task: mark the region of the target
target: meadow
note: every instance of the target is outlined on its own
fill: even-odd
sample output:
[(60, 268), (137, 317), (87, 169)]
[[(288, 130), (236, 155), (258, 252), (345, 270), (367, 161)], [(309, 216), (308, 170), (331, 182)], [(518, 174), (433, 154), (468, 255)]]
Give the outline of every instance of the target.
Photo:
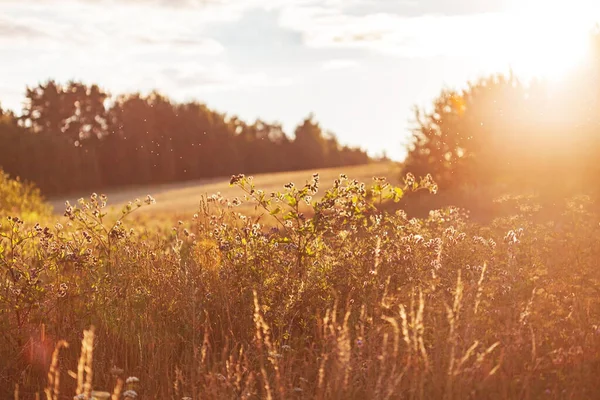
[[(0, 108), (0, 399), (159, 400), (327, 400), (600, 399), (600, 25), (583, 32), (600, 11), (593, 1), (452, 2), (314, 1), (274, 2), (240, 1), (78, 1), (0, 1), (0, 38), (5, 35), (3, 104)], [(322, 125), (312, 111), (292, 128), (290, 119), (312, 109), (332, 127)], [(418, 100), (409, 118), (400, 108)], [(432, 98), (432, 84), (444, 87)], [(14, 97), (21, 84), (24, 98)]]
[(467, 399), (581, 399), (599, 396), (600, 342), (599, 260), (600, 220), (591, 197), (572, 195), (548, 212), (539, 196), (501, 196), (494, 204), (504, 205), (504, 213), (489, 216), (485, 223), (471, 219), (467, 210), (446, 206), (414, 219), (401, 209), (440, 195), (431, 177), (401, 176), (385, 163), (365, 167), (256, 176), (233, 175), (229, 180), (151, 188), (151, 196), (141, 196), (143, 188), (71, 200), (64, 209), (44, 203), (35, 187), (0, 176), (0, 265), (4, 274), (0, 289), (0, 398), (89, 398), (94, 390), (95, 397), (159, 399)]
[[(223, 177), (155, 185), (145, 185), (129, 186), (122, 188), (112, 188), (105, 191), (106, 196), (110, 199), (110, 205), (119, 208), (135, 198), (143, 198), (150, 193), (157, 201), (153, 207), (139, 210), (143, 213), (149, 214), (155, 217), (163, 215), (170, 218), (193, 215), (198, 209), (201, 198), (210, 196), (217, 193), (226, 198), (242, 197), (245, 193), (238, 188), (230, 185), (230, 176)], [(369, 164), (356, 166), (327, 168), (319, 168), (297, 171), (257, 174), (252, 176), (255, 184), (265, 191), (270, 192), (281, 190), (285, 184), (292, 182), (303, 184), (310, 179), (313, 173), (319, 172), (321, 182), (330, 186), (342, 171), (358, 180), (365, 182), (371, 180), (373, 176), (379, 176), (390, 175), (391, 183), (399, 183), (401, 168), (399, 164), (391, 162), (374, 162)], [(56, 214), (63, 214), (66, 200), (75, 204), (80, 197), (88, 197), (90, 193), (81, 191), (71, 195), (53, 196), (48, 201)], [(250, 213), (255, 207), (248, 201), (237, 209)], [(321, 193), (316, 193), (315, 200), (321, 197)]]

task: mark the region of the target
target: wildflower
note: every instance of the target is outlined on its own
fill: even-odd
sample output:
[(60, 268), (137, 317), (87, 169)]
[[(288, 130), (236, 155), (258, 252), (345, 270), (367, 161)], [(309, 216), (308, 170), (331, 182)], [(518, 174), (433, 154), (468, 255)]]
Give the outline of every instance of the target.
[(225, 381), (227, 378), (223, 375), (219, 373), (214, 376), (216, 376), (218, 380), (223, 381)]
[(63, 297), (67, 296), (68, 286), (66, 283), (61, 283), (59, 286), (59, 288), (57, 296), (62, 298)]
[(73, 209), (70, 205), (69, 206), (67, 201), (67, 206), (65, 210), (64, 216), (66, 217), (73, 218)]
[(123, 394), (123, 398), (126, 399), (136, 399), (138, 396), (137, 392), (131, 389), (126, 391)]
[(303, 392), (303, 389), (299, 387), (294, 387), (293, 390), (295, 392)]
[(288, 251), (293, 250), (297, 250), (298, 248), (298, 246), (294, 243), (287, 243), (284, 248)]
[(138, 378), (134, 376), (131, 376), (127, 378), (126, 383), (129, 384), (135, 383), (139, 383), (139, 378)]
[(92, 242), (92, 236), (85, 231), (83, 231), (82, 234), (87, 242), (90, 243)]
[(504, 236), (504, 241), (508, 243), (510, 245), (514, 244), (519, 243), (518, 236), (518, 235), (515, 231), (511, 230), (506, 234), (505, 238)]
[(240, 174), (236, 175), (232, 175), (231, 179), (230, 180), (230, 185), (233, 185), (243, 180), (245, 176), (243, 175), (245, 174)]
[(152, 196), (148, 194), (145, 200), (145, 203), (148, 205), (157, 203), (156, 202), (156, 201)]

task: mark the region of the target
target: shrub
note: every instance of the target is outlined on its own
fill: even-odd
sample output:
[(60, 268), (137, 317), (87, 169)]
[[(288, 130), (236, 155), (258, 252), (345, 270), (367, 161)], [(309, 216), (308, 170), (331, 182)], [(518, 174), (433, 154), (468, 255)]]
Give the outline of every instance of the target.
[(39, 190), (32, 184), (23, 182), (18, 178), (12, 179), (0, 169), (0, 216), (16, 215), (25, 220), (35, 221), (50, 214), (50, 206), (44, 202)]

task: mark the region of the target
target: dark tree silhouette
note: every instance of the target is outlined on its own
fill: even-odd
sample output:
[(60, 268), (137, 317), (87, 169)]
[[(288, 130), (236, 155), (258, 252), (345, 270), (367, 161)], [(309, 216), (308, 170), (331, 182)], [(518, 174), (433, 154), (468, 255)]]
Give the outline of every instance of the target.
[(294, 139), (287, 137), (280, 124), (258, 120), (250, 125), (236, 117), (217, 113), (199, 102), (175, 103), (156, 91), (146, 96), (136, 93), (112, 97), (97, 86), (74, 82), (61, 85), (52, 80), (34, 87), (27, 88), (25, 105), (21, 115), (0, 109), (0, 167), (11, 175), (36, 182), (46, 195), (81, 190), (95, 190), (122, 185), (160, 183), (229, 175), (239, 173), (255, 173), (365, 163), (370, 161), (368, 155), (360, 149), (340, 148), (333, 134), (325, 136), (312, 116), (299, 125)]

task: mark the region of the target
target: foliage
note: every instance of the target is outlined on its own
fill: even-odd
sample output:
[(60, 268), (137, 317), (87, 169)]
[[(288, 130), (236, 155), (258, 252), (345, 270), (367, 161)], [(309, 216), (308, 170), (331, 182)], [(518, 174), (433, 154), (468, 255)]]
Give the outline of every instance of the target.
[[(111, 96), (95, 85), (72, 82), (62, 85), (52, 80), (27, 89), (23, 114), (18, 116), (8, 112), (0, 114), (0, 166), (10, 174), (36, 183), (46, 195), (85, 190), (94, 191), (110, 187), (137, 184), (160, 183), (226, 176), (238, 172), (251, 173), (285, 171), (318, 167), (365, 164), (370, 160), (364, 151), (339, 145), (333, 134), (325, 135), (311, 117), (298, 128), (296, 138), (289, 138), (279, 124), (258, 120), (251, 124), (237, 118), (216, 112), (197, 102), (175, 103), (155, 91), (145, 96), (138, 93), (118, 96)], [(312, 128), (305, 134), (308, 123)]]
[[(600, 235), (599, 216), (590, 209), (589, 197), (572, 197), (559, 219), (550, 221), (537, 218), (541, 208), (533, 198), (516, 199), (517, 211), (484, 227), (470, 222), (466, 213), (454, 207), (431, 212), (426, 219), (410, 219), (401, 211), (392, 214), (381, 211), (386, 202), (397, 201), (419, 189), (437, 190), (430, 176), (418, 181), (408, 174), (402, 187), (394, 187), (377, 177), (370, 186), (342, 176), (319, 197), (319, 175), (315, 175), (304, 185), (288, 184), (281, 192), (265, 193), (255, 186), (251, 177), (236, 174), (230, 181), (245, 193), (244, 198), (225, 199), (216, 194), (206, 199), (192, 218), (156, 229), (131, 223), (129, 215), (145, 202), (137, 201), (111, 212), (104, 196), (94, 195), (66, 208), (63, 221), (33, 225), (13, 216), (0, 227), (0, 267), (5, 278), (0, 289), (0, 385), (3, 398), (13, 394), (15, 382), (23, 399), (56, 387), (63, 393), (85, 394), (83, 372), (94, 390), (126, 389), (122, 395), (150, 398), (457, 398), (592, 398), (599, 389), (597, 377), (600, 370), (600, 307), (597, 290), (600, 278), (596, 265)], [(66, 373), (77, 365), (77, 351), (63, 342), (76, 343), (91, 324), (96, 329), (85, 333), (79, 383)], [(245, 201), (263, 213), (252, 218), (235, 211)], [(123, 389), (122, 374), (139, 377), (139, 383), (132, 378)]]
[(456, 190), (464, 186), (477, 187), (504, 185), (513, 189), (538, 191), (548, 198), (559, 192), (562, 197), (574, 192), (597, 195), (594, 183), (598, 176), (597, 160), (600, 153), (598, 106), (598, 89), (597, 80), (600, 56), (600, 32), (592, 36), (596, 49), (587, 61), (559, 84), (542, 80), (535, 80), (527, 84), (519, 80), (513, 75), (493, 75), (471, 83), (461, 90), (443, 90), (429, 109), (417, 109), (411, 144), (405, 170), (417, 174), (430, 172), (443, 190)]
[(4, 217), (14, 215), (18, 215), (27, 220), (36, 220), (40, 218), (49, 216), (50, 212), (50, 207), (44, 201), (39, 190), (33, 185), (29, 183), (24, 183), (19, 179), (11, 179), (5, 172), (0, 169), (0, 217)]

